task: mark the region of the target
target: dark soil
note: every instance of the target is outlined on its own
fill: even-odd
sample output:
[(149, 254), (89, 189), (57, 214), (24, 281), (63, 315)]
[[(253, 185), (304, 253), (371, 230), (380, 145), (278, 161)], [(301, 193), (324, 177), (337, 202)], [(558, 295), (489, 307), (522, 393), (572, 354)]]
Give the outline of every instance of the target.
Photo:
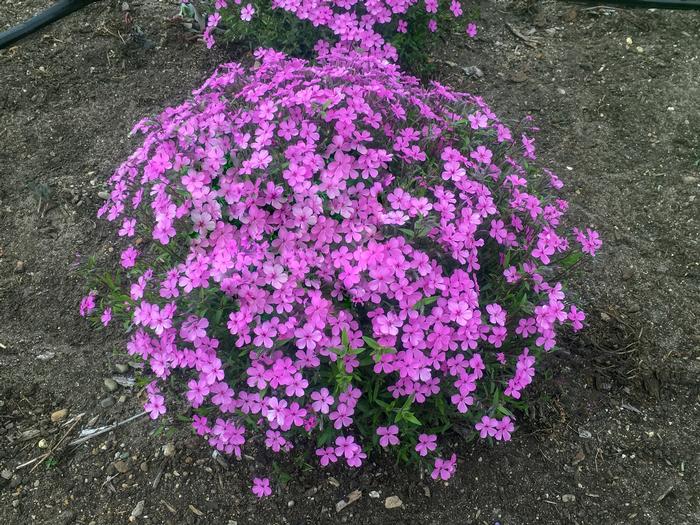
[[(481, 443), (461, 445), (458, 476), (448, 484), (437, 484), (384, 458), (356, 472), (308, 471), (289, 463), (276, 469), (249, 461), (227, 465), (174, 419), (161, 426), (140, 419), (70, 450), (60, 444), (40, 466), (16, 467), (43, 454), (62, 439), (73, 440), (83, 428), (103, 426), (140, 412), (138, 391), (121, 387), (111, 395), (102, 384), (125, 361), (118, 335), (92, 331), (76, 312), (83, 285), (73, 266), (77, 255), (110, 252), (108, 230), (94, 218), (104, 180), (135, 145), (126, 135), (137, 120), (181, 99), (234, 51), (209, 52), (170, 19), (177, 5), (146, 0), (122, 9), (122, 2), (96, 3), (0, 54), (0, 472), (0, 524), (125, 524), (141, 500), (144, 510), (135, 523), (347, 523), (514, 524), (541, 523), (614, 524), (623, 523), (700, 524), (700, 334), (699, 329), (700, 229), (700, 13), (590, 9), (562, 2), (530, 2), (531, 11), (506, 2), (483, 2), (479, 37), (470, 42), (460, 33), (433, 54), (444, 82), (484, 96), (500, 114), (514, 119), (531, 113), (540, 127), (540, 154), (562, 174), (576, 221), (597, 227), (605, 237), (604, 251), (573, 273), (571, 287), (588, 311), (591, 326), (550, 357), (536, 387), (536, 399), (510, 445), (491, 447)], [(267, 469), (272, 477), (291, 479), (270, 498), (258, 503), (250, 491), (251, 473)], [(48, 5), (42, 0), (26, 0), (2, 5), (2, 30)], [(338, 513), (335, 504), (357, 489), (363, 497)], [(385, 510), (384, 499), (395, 494), (404, 502), (401, 509)], [(467, 77), (464, 66), (479, 66), (484, 78)], [(54, 424), (49, 414), (66, 407), (70, 414)], [(164, 456), (161, 446), (173, 441), (175, 456)], [(72, 416), (84, 416), (71, 428)]]

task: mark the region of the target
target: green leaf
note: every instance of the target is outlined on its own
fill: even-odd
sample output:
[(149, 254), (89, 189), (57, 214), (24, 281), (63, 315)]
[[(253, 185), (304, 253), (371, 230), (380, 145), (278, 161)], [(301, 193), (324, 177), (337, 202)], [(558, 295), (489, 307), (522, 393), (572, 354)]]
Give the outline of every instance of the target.
[(424, 297), (415, 303), (417, 304), (414, 305), (414, 309), (419, 309), (423, 307), (431, 304), (437, 301), (438, 297), (436, 296), (427, 296), (429, 297)]
[(366, 336), (363, 336), (363, 340), (373, 349), (377, 351), (381, 351), (383, 348), (380, 344), (370, 337)]
[(582, 257), (583, 253), (579, 251), (573, 251), (559, 262), (561, 265), (566, 268), (570, 267), (577, 263)]
[(505, 407), (501, 405), (497, 407), (496, 412), (498, 412), (502, 414), (510, 417), (514, 417), (513, 413)]
[(403, 414), (403, 419), (415, 425), (420, 426), (423, 424), (416, 417), (412, 412), (408, 411), (404, 413)]
[(317, 448), (322, 446), (329, 442), (333, 435), (333, 427), (329, 426), (329, 427), (325, 428), (323, 432), (317, 437)]

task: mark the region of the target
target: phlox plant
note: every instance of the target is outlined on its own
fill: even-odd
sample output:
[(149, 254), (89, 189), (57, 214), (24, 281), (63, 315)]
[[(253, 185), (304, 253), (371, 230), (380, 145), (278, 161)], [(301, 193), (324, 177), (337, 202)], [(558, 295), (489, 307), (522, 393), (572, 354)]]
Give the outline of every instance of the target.
[[(436, 0), (297, 0), (214, 0), (203, 5), (209, 13), (203, 35), (207, 47), (212, 47), (218, 38), (228, 41), (247, 42), (254, 46), (272, 47), (295, 56), (311, 57), (314, 43), (321, 39), (343, 47), (359, 50), (395, 61), (401, 56), (403, 64), (410, 66), (419, 66), (414, 60), (423, 54), (429, 36), (438, 33), (441, 28), (452, 28), (451, 19), (462, 19), (464, 36), (476, 36), (476, 24), (469, 18), (479, 10), (463, 7), (459, 0), (440, 3)], [(195, 12), (193, 6), (187, 0), (181, 6), (181, 13)]]
[[(97, 214), (113, 223), (120, 251), (118, 276), (94, 273), (90, 292), (80, 304), (81, 314), (106, 325), (119, 320), (127, 333), (127, 354), (143, 361), (148, 384), (145, 408), (154, 419), (186, 400), (194, 431), (222, 453), (241, 458), (245, 447), (265, 447), (275, 454), (311, 449), (319, 466), (359, 467), (372, 452), (383, 449), (429, 468), (434, 479), (449, 480), (457, 465), (446, 434), (508, 442), (523, 406), (522, 392), (533, 380), (542, 353), (554, 350), (561, 327), (582, 328), (585, 314), (567, 301), (556, 271), (577, 261), (583, 251), (593, 256), (601, 244), (596, 232), (563, 227), (568, 202), (556, 196), (563, 183), (554, 173), (538, 166), (532, 128), (527, 120), (512, 127), (499, 120), (480, 97), (456, 92), (434, 81), (427, 88), (388, 61), (363, 53), (340, 53), (328, 45), (313, 64), (266, 48), (256, 51), (256, 65), (249, 70), (236, 63), (223, 64), (186, 102), (138, 123), (133, 132), (145, 134), (143, 142), (109, 179), (110, 196)], [(254, 493), (268, 495), (267, 479), (257, 479)]]

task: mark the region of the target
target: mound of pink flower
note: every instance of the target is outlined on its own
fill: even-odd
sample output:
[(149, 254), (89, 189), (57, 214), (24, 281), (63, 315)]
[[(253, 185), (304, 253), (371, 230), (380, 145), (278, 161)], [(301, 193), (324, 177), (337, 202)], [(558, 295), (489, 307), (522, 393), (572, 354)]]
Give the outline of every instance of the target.
[[(154, 419), (166, 413), (174, 395), (190, 404), (194, 430), (219, 451), (239, 457), (252, 441), (277, 454), (311, 442), (320, 465), (360, 466), (372, 450), (389, 449), (431, 464), (433, 478), (446, 480), (454, 473), (456, 460), (440, 437), (452, 428), (470, 431), (485, 439), (508, 440), (513, 432), (522, 391), (533, 381), (540, 352), (554, 349), (561, 326), (581, 329), (585, 314), (566, 301), (562, 284), (546, 280), (571, 249), (568, 234), (560, 227), (568, 203), (552, 195), (563, 184), (553, 173), (536, 167), (534, 141), (527, 130), (512, 128), (499, 120), (481, 98), (455, 92), (435, 82), (427, 88), (392, 64), (363, 54), (323, 54), (316, 65), (269, 50), (257, 51), (258, 67), (248, 70), (237, 64), (223, 64), (188, 101), (134, 127), (146, 135), (143, 143), (110, 178), (111, 195), (98, 214), (115, 223), (115, 233), (122, 245), (123, 287), (89, 293), (81, 306), (81, 313), (127, 321), (129, 354), (146, 362), (145, 373), (152, 377), (146, 407)], [(595, 232), (578, 229), (570, 235), (591, 256), (601, 244)]]
[[(261, 3), (260, 11), (272, 13), (276, 11), (286, 12), (303, 21), (308, 21), (313, 28), (326, 28), (334, 35), (338, 44), (344, 48), (351, 48), (393, 60), (397, 60), (397, 51), (385, 38), (386, 32), (408, 33), (414, 29), (410, 26), (420, 18), (431, 34), (438, 30), (438, 17), (447, 13), (454, 18), (460, 18), (464, 13), (462, 3), (458, 0), (450, 0), (448, 9), (440, 8), (438, 0), (426, 0), (422, 2), (415, 0), (316, 0), (312, 1), (292, 0), (273, 0)], [(245, 22), (251, 22), (256, 14), (256, 8), (250, 3), (245, 4), (240, 0), (215, 0), (213, 4), (214, 10), (207, 18), (207, 25), (203, 32), (203, 40), (210, 49), (215, 43), (214, 33), (227, 16), (237, 24), (239, 19)], [(466, 25), (466, 34), (473, 39), (477, 33), (477, 25), (469, 21)], [(189, 5), (189, 0), (182, 0), (183, 6)]]

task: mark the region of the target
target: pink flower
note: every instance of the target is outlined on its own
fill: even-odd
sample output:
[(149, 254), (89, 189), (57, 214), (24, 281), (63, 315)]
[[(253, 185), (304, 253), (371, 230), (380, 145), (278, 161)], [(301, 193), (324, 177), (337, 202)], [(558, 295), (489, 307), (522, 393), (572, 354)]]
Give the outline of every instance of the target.
[(573, 231), (577, 241), (581, 246), (582, 251), (591, 255), (594, 256), (596, 251), (601, 248), (602, 244), (598, 232), (594, 231), (589, 228), (587, 228), (585, 233), (577, 228), (574, 228)]
[(327, 388), (323, 388), (318, 391), (312, 392), (311, 397), (313, 400), (312, 407), (314, 411), (324, 414), (328, 414), (331, 406), (334, 402), (334, 398), (330, 394)]
[(351, 458), (355, 455), (360, 448), (358, 444), (355, 441), (353, 436), (338, 436), (335, 441), (336, 446), (335, 449), (335, 454), (339, 457)]
[(510, 267), (505, 270), (504, 270), (503, 274), (507, 282), (511, 284), (516, 282), (521, 278), (518, 274), (517, 269), (515, 266), (510, 266)]
[(509, 441), (511, 438), (511, 434), (514, 430), (514, 426), (511, 421), (510, 417), (506, 416), (501, 421), (497, 422), (496, 427), (496, 431), (494, 435), (496, 440)]
[(126, 269), (131, 268), (135, 265), (135, 261), (139, 253), (134, 247), (130, 245), (130, 246), (121, 253), (121, 266)]
[(343, 403), (339, 403), (335, 411), (329, 413), (329, 419), (334, 422), (334, 428), (338, 430), (344, 427), (349, 427), (352, 423), (352, 416), (355, 410), (348, 405)]
[(125, 218), (122, 224), (122, 226), (118, 233), (119, 236), (126, 236), (130, 237), (134, 236), (135, 232), (136, 219), (129, 219)]
[(201, 406), (205, 398), (209, 393), (209, 387), (205, 382), (193, 380), (188, 381), (188, 389), (186, 396), (194, 408)]
[(449, 460), (445, 460), (441, 458), (436, 458), (434, 464), (434, 469), (430, 476), (435, 480), (440, 479), (444, 481), (449, 480), (455, 472), (456, 460), (456, 454), (453, 453)]
[(474, 22), (470, 22), (467, 26), (466, 30), (467, 34), (470, 38), (475, 38), (477, 34), (477, 26)]
[(434, 451), (437, 446), (437, 436), (432, 434), (419, 434), (419, 441), (416, 445), (415, 450), (418, 452), (420, 456), (426, 456), (430, 451)]
[(79, 310), (81, 316), (84, 317), (91, 314), (94, 310), (96, 306), (95, 301), (95, 292), (90, 292), (89, 294), (81, 299)]
[(568, 320), (571, 321), (574, 331), (577, 331), (583, 328), (583, 322), (586, 317), (584, 312), (577, 309), (575, 305), (572, 305), (567, 316)]
[(287, 442), (285, 438), (278, 431), (268, 430), (266, 433), (265, 445), (269, 448), (278, 453)]
[(489, 314), (489, 322), (501, 326), (505, 326), (506, 316), (506, 312), (499, 304), (494, 303), (486, 306), (486, 309)]
[(263, 498), (271, 495), (272, 491), (270, 484), (270, 480), (267, 478), (254, 478), (253, 483), (252, 490), (253, 494), (259, 498)]
[(487, 437), (491, 437), (495, 435), (497, 430), (498, 421), (487, 416), (482, 416), (481, 421), (476, 423), (475, 427), (479, 434), (482, 439)]
[[(484, 146), (478, 146), (475, 151), (470, 152), (470, 157), (480, 163), (487, 165), (491, 163), (492, 157), (492, 153), (489, 149)], [(481, 120), (475, 120), (477, 126), (481, 127)]]
[(207, 417), (203, 416), (195, 415), (193, 417), (193, 421), (192, 425), (196, 432), (200, 436), (205, 436), (212, 430), (208, 427), (207, 422), (208, 422)]
[(380, 436), (379, 442), (380, 446), (385, 447), (385, 448), (390, 445), (398, 445), (400, 441), (399, 442), (398, 434), (399, 430), (397, 425), (391, 425), (388, 427), (377, 427), (376, 432), (378, 436)]
[(101, 320), (102, 324), (106, 327), (110, 322), (112, 318), (112, 311), (110, 307), (104, 309), (101, 316)]
[(331, 463), (337, 462), (337, 458), (334, 447), (328, 447), (316, 449), (316, 455), (319, 456), (319, 460), (322, 467), (324, 467)]
[[(472, 129), (477, 130), (485, 128), (488, 126), (488, 117), (480, 111), (476, 111), (475, 113), (468, 115), (467, 119), (470, 123)], [(485, 146), (479, 146), (483, 148), (482, 150), (484, 156), (486, 150)], [(490, 157), (490, 151), (488, 156)]]
[(240, 16), (243, 21), (251, 21), (255, 11), (254, 7), (250, 3), (241, 9), (241, 14)]
[(161, 415), (163, 415), (166, 411), (164, 399), (163, 395), (153, 394), (154, 395), (149, 395), (149, 399), (144, 406), (145, 411), (149, 413), (150, 418), (155, 420)]

